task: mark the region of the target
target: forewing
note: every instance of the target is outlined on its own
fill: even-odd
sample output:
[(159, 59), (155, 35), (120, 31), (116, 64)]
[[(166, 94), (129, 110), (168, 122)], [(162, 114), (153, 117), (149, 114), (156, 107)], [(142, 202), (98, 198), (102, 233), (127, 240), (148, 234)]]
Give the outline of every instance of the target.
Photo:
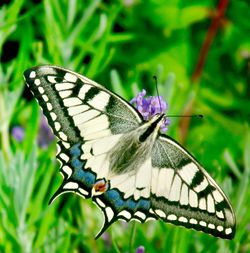
[[(111, 92), (95, 82), (83, 76), (71, 71), (55, 66), (43, 66), (31, 68), (25, 71), (24, 76), (27, 84), (30, 88), (43, 110), (55, 135), (61, 140), (71, 143), (75, 143), (84, 139), (91, 139), (91, 133), (92, 135), (96, 132), (102, 132), (102, 136), (107, 136), (111, 134), (118, 134), (128, 132), (136, 128), (142, 122), (142, 118), (138, 112), (127, 102), (117, 95)], [(102, 122), (106, 123), (106, 128), (101, 131), (98, 127)], [(105, 131), (107, 129), (110, 131)]]
[(202, 231), (221, 238), (232, 239), (235, 233), (235, 216), (229, 201), (221, 189), (202, 167), (189, 153), (173, 140), (162, 135), (155, 143), (152, 153), (152, 173), (151, 206), (152, 211), (160, 218), (167, 222)]

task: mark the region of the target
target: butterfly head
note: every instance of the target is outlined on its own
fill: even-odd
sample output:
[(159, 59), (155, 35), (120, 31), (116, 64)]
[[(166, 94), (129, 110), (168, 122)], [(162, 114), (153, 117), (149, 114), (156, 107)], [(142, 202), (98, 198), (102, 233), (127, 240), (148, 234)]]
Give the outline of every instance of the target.
[[(156, 119), (155, 117), (157, 116), (157, 118), (160, 116), (165, 114), (168, 108), (168, 105), (164, 100), (162, 96), (151, 96), (145, 97), (146, 95), (146, 90), (143, 89), (142, 92), (138, 93), (138, 95), (129, 102), (135, 106), (135, 107), (143, 117), (145, 121), (151, 121), (152, 119), (153, 123)], [(161, 124), (160, 128), (161, 132), (166, 132), (170, 123), (170, 121), (165, 115), (161, 120)]]

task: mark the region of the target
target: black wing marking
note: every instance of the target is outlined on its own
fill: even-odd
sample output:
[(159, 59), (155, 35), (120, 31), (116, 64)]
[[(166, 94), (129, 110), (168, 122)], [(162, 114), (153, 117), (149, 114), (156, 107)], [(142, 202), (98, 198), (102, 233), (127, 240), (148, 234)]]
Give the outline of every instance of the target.
[(234, 213), (229, 201), (221, 189), (196, 160), (185, 150), (171, 138), (161, 135), (155, 144), (152, 154), (152, 172), (151, 207), (154, 213), (160, 218), (167, 222), (202, 231), (213, 235), (219, 237), (227, 239), (233, 239), (235, 232), (235, 226), (236, 222)]
[(141, 115), (127, 102), (115, 94), (109, 91), (102, 86), (83, 76), (68, 70), (54, 66), (41, 66), (29, 69), (24, 72), (24, 76), (27, 84), (38, 101), (54, 133), (58, 139), (58, 152), (57, 157), (61, 164), (61, 172), (64, 177), (63, 183), (53, 197), (52, 200), (61, 194), (70, 191), (77, 193), (86, 198), (91, 197), (91, 190), (96, 180), (102, 177), (103, 172), (96, 165), (105, 160), (105, 156), (108, 151), (115, 142), (119, 141), (119, 136), (138, 127), (143, 121)]
[(81, 141), (84, 136), (84, 122), (98, 118), (97, 116), (106, 115), (111, 134), (117, 134), (126, 132), (136, 128), (143, 122), (142, 116), (127, 102), (122, 98), (106, 89), (102, 86), (87, 78), (74, 72), (55, 66), (42, 66), (29, 69), (24, 72), (24, 76), (27, 84), (30, 88), (43, 110), (46, 117), (56, 136), (61, 140), (65, 142), (74, 143)]
[[(98, 84), (76, 73), (54, 66), (44, 66), (30, 69), (25, 71), (24, 75), (27, 82), (42, 108), (47, 119), (55, 134), (59, 139), (59, 151), (57, 157), (61, 164), (61, 171), (64, 176), (64, 182), (54, 196), (55, 197), (67, 191), (72, 191), (86, 198), (93, 197), (93, 201), (100, 207), (104, 214), (104, 225), (97, 237), (111, 224), (119, 218), (128, 221), (135, 219), (141, 222), (159, 218), (171, 223), (206, 232), (223, 238), (232, 239), (235, 233), (235, 218), (231, 205), (221, 189), (193, 157), (173, 140), (161, 135), (155, 143), (152, 151), (151, 164), (137, 169), (134, 175), (128, 175), (124, 172), (116, 177), (105, 177), (111, 170), (107, 155), (114, 145), (120, 141), (123, 134), (135, 131), (144, 123), (141, 115), (127, 102)], [(144, 190), (131, 185), (133, 193), (128, 194), (130, 190), (126, 182), (126, 176), (131, 180), (136, 180), (136, 175), (139, 183), (144, 167), (150, 174), (151, 182)], [(104, 180), (107, 189), (103, 194), (92, 196), (92, 191), (95, 183)], [(118, 176), (124, 177), (123, 182), (117, 181)]]

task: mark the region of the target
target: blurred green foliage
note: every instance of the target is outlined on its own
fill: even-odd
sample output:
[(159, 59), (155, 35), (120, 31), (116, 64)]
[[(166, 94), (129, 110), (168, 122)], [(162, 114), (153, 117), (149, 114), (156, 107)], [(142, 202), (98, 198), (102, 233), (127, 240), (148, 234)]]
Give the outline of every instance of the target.
[[(206, 55), (202, 51), (209, 30), (218, 13), (218, 4), (227, 4), (227, 0), (186, 1), (182, 0), (150, 0), (146, 1), (136, 0), (109, 1), (51, 0), (35, 1), (12, 0), (5, 4), (1, 2), (0, 13), (0, 197), (0, 252), (136, 252), (136, 248), (141, 245), (145, 247), (145, 252), (250, 252), (250, 215), (248, 203), (250, 196), (249, 180), (250, 166), (250, 135), (249, 128), (250, 106), (250, 45), (249, 34), (250, 30), (249, 13), (250, 4), (248, 0), (230, 1), (226, 7), (213, 36)], [(145, 87), (150, 95), (156, 92), (152, 76), (158, 76), (160, 94), (164, 96), (169, 105), (168, 115), (203, 114), (203, 119), (192, 118), (188, 121), (177, 118), (171, 118), (171, 125), (168, 134), (183, 143), (186, 148), (196, 156), (228, 195), (236, 212), (237, 224), (237, 232), (234, 241), (227, 241), (194, 231), (177, 227), (158, 221), (144, 224), (116, 223), (96, 242), (93, 237), (101, 226), (102, 218), (100, 211), (90, 202), (72, 194), (65, 194), (48, 207), (48, 201), (61, 182), (58, 170), (59, 165), (55, 160), (55, 141), (46, 148), (42, 148), (37, 145), (41, 113), (38, 106), (25, 86), (22, 75), (23, 71), (32, 66), (41, 64), (54, 64), (68, 68), (92, 78), (129, 100), (140, 90)], [(11, 134), (11, 130), (16, 124), (24, 128), (24, 139), (17, 141)], [(203, 57), (205, 63), (198, 74), (197, 61)]]

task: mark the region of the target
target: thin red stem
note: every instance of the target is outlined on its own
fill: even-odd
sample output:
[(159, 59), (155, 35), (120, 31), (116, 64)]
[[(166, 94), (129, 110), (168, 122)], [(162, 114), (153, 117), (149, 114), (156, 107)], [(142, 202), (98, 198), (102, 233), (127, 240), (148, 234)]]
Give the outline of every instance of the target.
[(219, 28), (225, 12), (229, 2), (229, 0), (220, 0), (217, 7), (217, 11), (214, 17), (208, 30), (201, 49), (197, 63), (194, 71), (191, 78), (192, 81), (196, 82), (200, 79), (205, 62), (211, 45), (218, 29)]
[[(211, 45), (213, 41), (217, 31), (221, 24), (224, 17), (224, 14), (228, 5), (229, 1), (230, 0), (219, 0), (218, 6), (217, 7), (216, 12), (212, 20), (201, 48), (199, 56), (195, 68), (191, 77), (191, 81), (194, 83), (198, 83), (200, 79), (206, 59)], [(181, 138), (180, 140), (182, 144), (185, 142), (186, 137), (190, 123), (190, 118), (183, 118), (180, 122), (181, 135), (180, 133)], [(192, 99), (186, 108), (184, 114), (191, 115), (193, 110), (194, 102)]]

